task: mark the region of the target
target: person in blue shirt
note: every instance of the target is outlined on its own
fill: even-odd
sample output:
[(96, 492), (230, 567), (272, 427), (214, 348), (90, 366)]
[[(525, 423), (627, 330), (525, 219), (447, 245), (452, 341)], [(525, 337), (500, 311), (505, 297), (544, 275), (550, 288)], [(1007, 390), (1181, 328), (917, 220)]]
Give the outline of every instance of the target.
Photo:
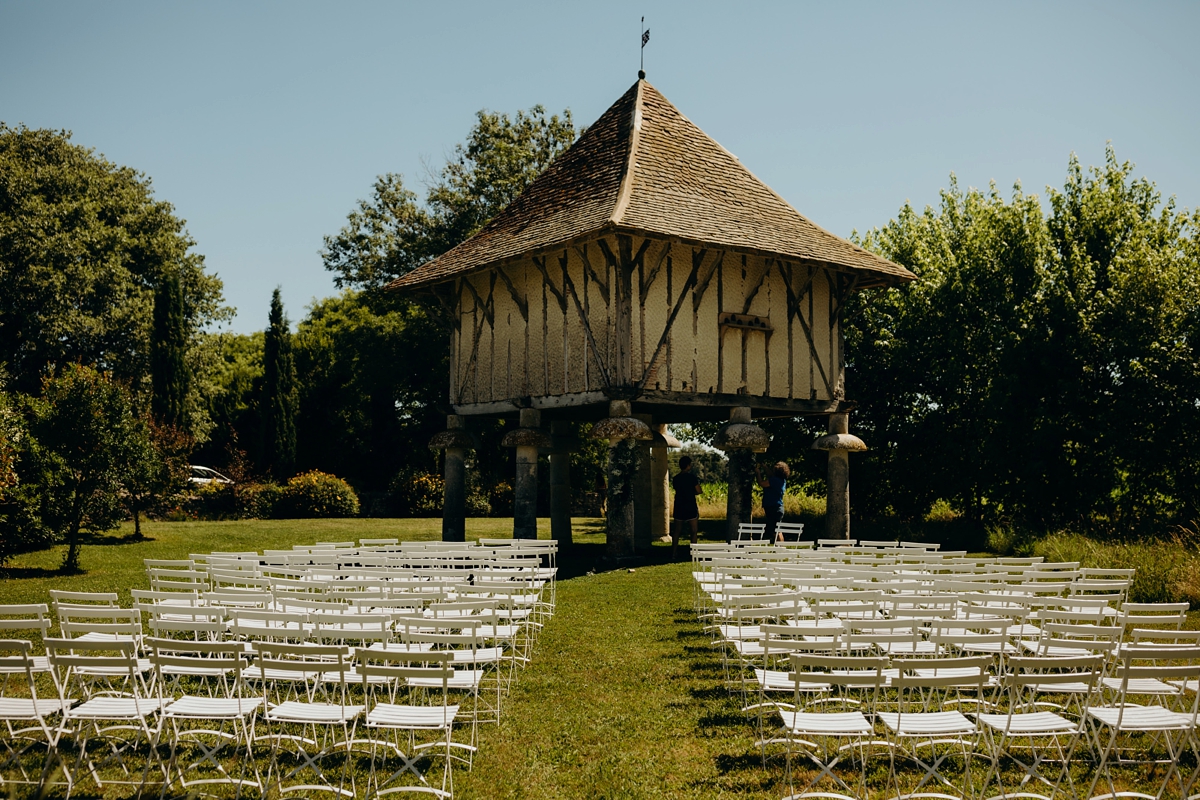
[(776, 526), (782, 520), (784, 512), (783, 498), (790, 473), (790, 469), (786, 463), (781, 461), (775, 464), (768, 478), (763, 478), (759, 465), (755, 465), (756, 480), (763, 489), (763, 506), (766, 517), (766, 526), (763, 537), (768, 541), (782, 541), (782, 534), (776, 534)]

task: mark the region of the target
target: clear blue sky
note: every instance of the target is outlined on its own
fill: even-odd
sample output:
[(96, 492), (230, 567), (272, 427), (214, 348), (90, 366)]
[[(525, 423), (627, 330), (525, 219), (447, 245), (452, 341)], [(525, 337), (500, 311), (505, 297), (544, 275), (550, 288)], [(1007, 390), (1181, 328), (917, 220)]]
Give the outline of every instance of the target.
[(1061, 187), (1070, 151), (1088, 165), (1102, 162), (1106, 140), (1184, 207), (1200, 205), (1200, 2), (914, 3), (600, 3), (20, 2), (0, 0), (0, 121), (74, 131), (74, 140), (151, 176), (159, 197), (174, 204), (238, 312), (232, 329), (245, 332), (265, 327), (271, 289), (280, 284), (293, 322), (311, 300), (335, 292), (317, 252), (381, 172), (402, 172), (415, 189), (464, 137), (480, 108), (511, 112), (540, 103), (555, 112), (570, 107), (578, 123), (589, 124), (636, 79), (640, 15), (653, 34), (645, 55), (649, 81), (806, 216), (841, 236), (887, 222), (907, 199), (920, 206), (934, 202), (952, 170), (966, 186), (996, 182), (1006, 195), (1015, 180), (1042, 196), (1046, 184)]

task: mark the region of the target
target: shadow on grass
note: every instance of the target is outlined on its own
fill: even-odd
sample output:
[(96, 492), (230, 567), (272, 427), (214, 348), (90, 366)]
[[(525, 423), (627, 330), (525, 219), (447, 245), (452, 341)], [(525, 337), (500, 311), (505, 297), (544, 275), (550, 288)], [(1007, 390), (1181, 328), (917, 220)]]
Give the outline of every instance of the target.
[(43, 568), (5, 567), (0, 569), (0, 580), (15, 579), (53, 578), (80, 573), (65, 572), (60, 568), (51, 569)]

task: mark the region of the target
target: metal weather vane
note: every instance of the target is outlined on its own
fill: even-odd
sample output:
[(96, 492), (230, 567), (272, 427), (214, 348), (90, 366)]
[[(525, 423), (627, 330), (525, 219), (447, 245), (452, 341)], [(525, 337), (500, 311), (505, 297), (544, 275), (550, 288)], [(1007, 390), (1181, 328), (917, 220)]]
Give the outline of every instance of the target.
[(639, 68), (640, 77), (644, 77), (644, 49), (650, 39), (650, 30), (646, 28), (644, 24), (645, 20), (644, 16), (641, 17), (642, 27), (641, 41), (640, 64), (640, 70)]

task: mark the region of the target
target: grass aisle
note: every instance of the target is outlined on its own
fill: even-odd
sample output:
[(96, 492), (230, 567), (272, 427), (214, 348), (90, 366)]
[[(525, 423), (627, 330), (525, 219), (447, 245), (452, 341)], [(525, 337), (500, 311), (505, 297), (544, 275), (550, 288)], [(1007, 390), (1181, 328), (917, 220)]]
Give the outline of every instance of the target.
[(559, 581), (557, 614), (540, 636), (532, 663), (521, 672), (504, 710), (500, 727), (484, 726), (473, 772), (456, 778), (456, 798), (549, 798), (778, 797), (778, 765), (763, 771), (753, 743), (753, 731), (734, 698), (723, 688), (720, 662), (701, 630), (693, 609), (690, 564), (677, 563), (604, 573)]

